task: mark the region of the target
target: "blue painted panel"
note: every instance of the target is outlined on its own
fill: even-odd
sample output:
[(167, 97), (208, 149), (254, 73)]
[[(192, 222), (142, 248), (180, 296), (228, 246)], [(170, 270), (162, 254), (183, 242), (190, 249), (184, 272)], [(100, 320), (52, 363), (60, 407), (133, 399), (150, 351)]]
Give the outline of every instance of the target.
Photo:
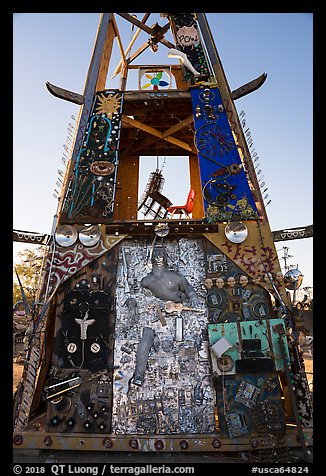
[(285, 434), (285, 426), (284, 413), (281, 400), (281, 390), (278, 378), (274, 373), (260, 373), (262, 374), (249, 375), (221, 376), (216, 389), (216, 400), (218, 412), (219, 429), (222, 436), (231, 438), (252, 437), (257, 435), (264, 436), (268, 436), (271, 442), (275, 436), (275, 442)]
[(195, 129), (195, 144), (198, 152), (201, 182), (203, 191), (205, 214), (208, 222), (212, 222), (257, 219), (258, 215), (255, 203), (248, 182), (233, 136), (218, 88), (208, 88), (201, 86), (191, 89)]

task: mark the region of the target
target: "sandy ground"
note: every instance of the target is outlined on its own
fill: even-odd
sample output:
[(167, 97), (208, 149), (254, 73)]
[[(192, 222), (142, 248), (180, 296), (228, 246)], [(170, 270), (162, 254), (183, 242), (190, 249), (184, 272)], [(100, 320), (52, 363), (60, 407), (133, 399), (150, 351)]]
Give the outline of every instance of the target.
[(13, 393), (14, 393), (18, 385), (22, 375), (23, 369), (23, 365), (14, 363), (13, 366)]

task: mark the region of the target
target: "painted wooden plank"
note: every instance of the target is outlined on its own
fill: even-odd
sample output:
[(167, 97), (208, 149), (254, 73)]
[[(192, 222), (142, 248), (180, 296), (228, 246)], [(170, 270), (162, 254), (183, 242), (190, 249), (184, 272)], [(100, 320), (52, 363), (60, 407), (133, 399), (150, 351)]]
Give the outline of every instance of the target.
[(249, 161), (250, 153), (243, 134), (238, 115), (231, 97), (231, 92), (217, 51), (216, 46), (209, 27), (205, 13), (197, 13), (197, 19), (203, 39), (205, 43), (208, 56), (210, 60), (219, 88), (222, 99), (227, 113), (231, 128), (235, 136), (236, 143), (238, 148), (241, 159), (244, 162), (249, 173), (257, 208), (259, 214), (267, 220), (267, 216), (260, 190), (258, 180), (253, 166), (250, 159)]
[(61, 212), (67, 188), (69, 185), (69, 180), (73, 172), (76, 160), (81, 149), (83, 140), (91, 110), (93, 102), (94, 95), (99, 77), (99, 74), (102, 62), (102, 58), (105, 45), (108, 34), (108, 29), (112, 13), (103, 13), (100, 18), (97, 35), (85, 85), (83, 94), (85, 98), (84, 103), (81, 107), (79, 114), (78, 127), (70, 162), (67, 171), (58, 208), (58, 220), (60, 221)]

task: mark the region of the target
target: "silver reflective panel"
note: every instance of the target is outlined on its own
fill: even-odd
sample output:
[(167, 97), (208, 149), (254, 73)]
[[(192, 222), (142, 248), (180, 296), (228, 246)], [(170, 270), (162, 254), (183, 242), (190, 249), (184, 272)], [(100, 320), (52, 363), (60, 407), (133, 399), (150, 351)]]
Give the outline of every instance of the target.
[(75, 227), (71, 225), (62, 225), (57, 228), (57, 229), (55, 233), (55, 239), (57, 243), (61, 246), (66, 247), (68, 247), (72, 245), (76, 242), (78, 236), (77, 231)]
[(79, 239), (82, 244), (86, 246), (92, 246), (96, 245), (99, 241), (101, 237), (101, 233), (100, 228), (96, 225), (92, 225), (84, 228), (79, 232)]
[(230, 222), (225, 228), (225, 234), (228, 240), (233, 243), (240, 243), (244, 241), (247, 238), (248, 234), (248, 230), (246, 226), (241, 222)]
[(284, 276), (284, 284), (287, 289), (292, 290), (298, 290), (301, 285), (303, 280), (303, 276), (301, 272), (297, 269), (291, 269), (285, 273)]

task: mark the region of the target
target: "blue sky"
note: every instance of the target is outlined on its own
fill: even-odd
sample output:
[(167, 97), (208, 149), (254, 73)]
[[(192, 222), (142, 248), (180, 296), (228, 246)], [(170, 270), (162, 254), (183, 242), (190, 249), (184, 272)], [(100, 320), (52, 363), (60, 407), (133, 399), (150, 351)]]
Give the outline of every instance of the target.
[[(272, 230), (313, 224), (313, 122), (312, 118), (313, 70), (313, 15), (309, 13), (207, 13), (207, 17), (226, 76), (232, 90), (266, 72), (267, 80), (260, 89), (234, 102), (239, 113), (243, 110), (259, 160), (271, 203), (266, 207)], [(13, 18), (13, 224), (15, 229), (50, 233), (58, 201), (53, 197), (59, 170), (65, 170), (61, 161), (68, 132), (68, 123), (75, 124), (70, 115), (78, 116), (79, 106), (54, 97), (46, 90), (46, 81), (78, 93), (83, 91), (98, 26), (99, 13), (15, 13)], [(289, 247), (289, 253), (294, 256), (288, 263), (298, 265), (304, 276), (303, 286), (313, 286), (313, 238), (276, 243), (279, 256), (283, 256), (283, 246)], [(185, 159), (166, 160), (163, 172), (166, 180), (163, 192), (175, 204), (184, 203), (189, 187), (189, 177), (183, 174)], [(165, 46), (160, 46), (157, 53), (148, 52), (137, 59), (136, 64), (169, 64), (178, 61), (167, 58)], [(115, 40), (106, 87), (118, 88), (118, 77), (111, 81), (111, 76), (120, 58), (119, 49)], [(149, 175), (156, 167), (156, 158), (146, 158), (141, 171), (140, 196), (145, 186)], [(124, 47), (129, 43), (132, 34), (130, 24), (116, 16)], [(167, 21), (154, 13), (146, 23), (150, 26), (157, 21), (162, 25)], [(144, 34), (140, 34), (131, 54), (149, 38)], [(136, 77), (130, 73), (127, 89), (136, 89)], [(14, 252), (27, 245), (14, 244)], [(138, 19), (142, 19), (143, 13), (137, 13)], [(161, 166), (164, 158), (160, 157), (159, 162)]]

